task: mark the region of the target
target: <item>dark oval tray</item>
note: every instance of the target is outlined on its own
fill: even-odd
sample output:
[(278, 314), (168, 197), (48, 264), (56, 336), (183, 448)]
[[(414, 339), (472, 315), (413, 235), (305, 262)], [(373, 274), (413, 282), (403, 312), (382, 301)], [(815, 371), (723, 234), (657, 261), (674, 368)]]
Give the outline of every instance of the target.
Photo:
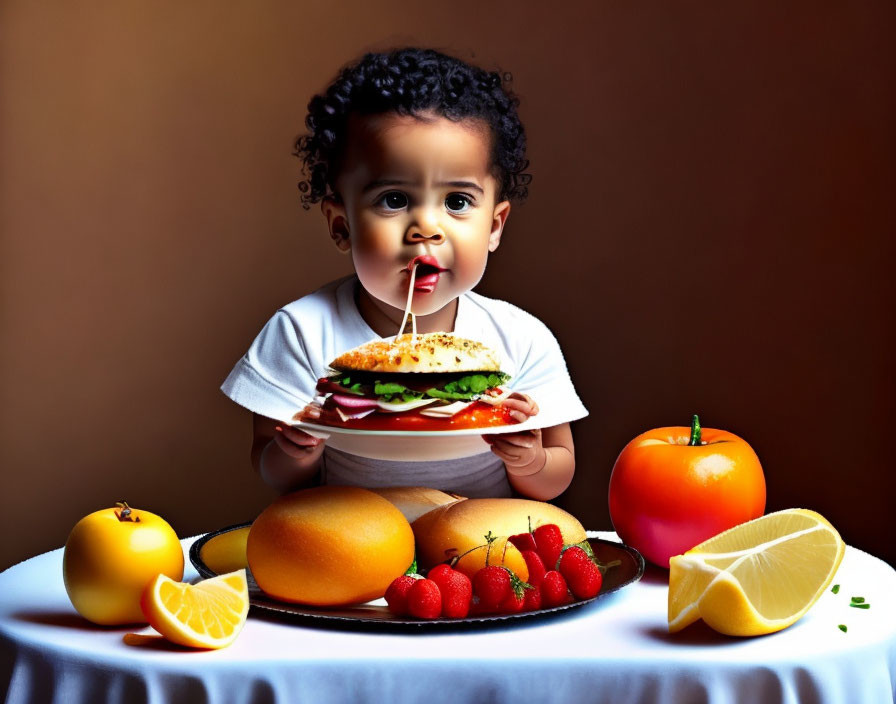
[[(604, 574), (601, 590), (597, 596), (555, 607), (511, 614), (483, 614), (460, 619), (441, 618), (432, 620), (424, 620), (398, 616), (389, 611), (384, 599), (361, 604), (337, 607), (317, 607), (280, 601), (267, 596), (257, 585), (248, 569), (247, 573), (251, 605), (257, 608), (335, 623), (393, 626), (447, 626), (522, 619), (529, 619), (584, 606), (640, 580), (645, 570), (645, 561), (638, 551), (627, 545), (590, 536), (588, 540), (597, 559), (603, 564), (619, 561), (618, 565), (608, 568)], [(190, 561), (203, 578), (218, 576), (201, 558), (202, 547), (209, 541), (222, 534), (250, 526), (251, 521), (223, 528), (204, 535), (194, 541), (189, 552)]]

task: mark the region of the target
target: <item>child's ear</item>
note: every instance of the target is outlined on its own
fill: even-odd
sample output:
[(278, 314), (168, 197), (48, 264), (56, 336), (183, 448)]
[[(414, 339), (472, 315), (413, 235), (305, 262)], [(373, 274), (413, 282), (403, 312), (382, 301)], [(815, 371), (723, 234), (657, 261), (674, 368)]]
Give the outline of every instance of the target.
[(349, 252), (351, 247), (350, 243), (348, 221), (345, 207), (338, 197), (331, 195), (325, 197), (321, 203), (321, 209), (327, 220), (330, 235), (338, 249), (344, 253)]
[(498, 248), (505, 223), (509, 215), (511, 204), (506, 200), (496, 204), (493, 214), (492, 228), (489, 236), (488, 247), (489, 252), (493, 252)]

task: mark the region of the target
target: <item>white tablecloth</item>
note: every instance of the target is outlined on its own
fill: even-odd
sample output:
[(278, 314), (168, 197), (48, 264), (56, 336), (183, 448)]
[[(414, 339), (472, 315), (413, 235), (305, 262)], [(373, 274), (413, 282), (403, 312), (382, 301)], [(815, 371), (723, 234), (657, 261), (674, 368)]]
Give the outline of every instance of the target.
[[(642, 703), (813, 702), (882, 704), (896, 700), (896, 572), (885, 563), (850, 546), (835, 580), (841, 586), (839, 594), (826, 593), (801, 622), (777, 634), (745, 640), (721, 636), (699, 623), (672, 637), (666, 630), (667, 573), (651, 567), (641, 582), (560, 615), (483, 628), (438, 629), (424, 626), (415, 631), (387, 632), (315, 625), (254, 610), (236, 642), (225, 650), (205, 652), (183, 651), (152, 638), (142, 645), (127, 645), (122, 637), (135, 629), (93, 627), (76, 615), (67, 598), (61, 576), (62, 549), (32, 558), (0, 574), (0, 692), (9, 704), (52, 702), (63, 704), (107, 702), (225, 702), (261, 704), (268, 702), (427, 702), (483, 702)], [(863, 595), (872, 606), (868, 611), (848, 607), (850, 596)], [(189, 565), (185, 579), (197, 577)]]

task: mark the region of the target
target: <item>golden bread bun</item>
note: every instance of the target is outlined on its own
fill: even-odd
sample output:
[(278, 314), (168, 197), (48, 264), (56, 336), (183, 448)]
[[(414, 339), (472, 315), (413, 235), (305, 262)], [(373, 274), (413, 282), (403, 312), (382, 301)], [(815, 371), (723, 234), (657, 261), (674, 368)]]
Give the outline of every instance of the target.
[[(416, 543), (418, 564), (425, 569), (486, 543), (485, 535), (490, 532), (493, 536), (506, 537), (530, 531), (530, 522), (533, 530), (543, 524), (556, 524), (560, 529), (565, 544), (577, 543), (586, 539), (585, 529), (577, 519), (566, 511), (549, 503), (519, 498), (471, 498), (440, 507), (426, 513), (412, 523)], [(511, 554), (516, 548), (510, 544), (506, 554)]]
[(414, 559), (414, 538), (409, 522), (393, 504), (369, 490), (354, 487), (322, 486), (295, 492), (278, 498), (259, 515), (250, 528), (246, 549), (249, 566), (258, 585), (264, 592), (275, 599), (318, 606), (332, 606), (359, 603), (382, 597), (391, 582), (406, 571)]
[(509, 542), (509, 537), (497, 537), (489, 547), (483, 540), (481, 545), (468, 551), (463, 551), (460, 558), (454, 565), (455, 569), (465, 574), (472, 580), (476, 572), (486, 565), (494, 565), (503, 566), (514, 572), (522, 581), (527, 582), (529, 575), (528, 566), (523, 556), (516, 546)]
[(374, 340), (346, 352), (334, 359), (329, 366), (338, 371), (363, 371), (393, 373), (430, 373), (500, 371), (500, 365), (495, 352), (480, 342), (458, 337), (448, 333), (439, 332), (416, 335), (404, 334), (392, 340)]
[(388, 500), (399, 509), (408, 521), (412, 522), (424, 514), (440, 506), (456, 502), (465, 498), (456, 494), (425, 487), (385, 487), (383, 488), (370, 488), (370, 490)]

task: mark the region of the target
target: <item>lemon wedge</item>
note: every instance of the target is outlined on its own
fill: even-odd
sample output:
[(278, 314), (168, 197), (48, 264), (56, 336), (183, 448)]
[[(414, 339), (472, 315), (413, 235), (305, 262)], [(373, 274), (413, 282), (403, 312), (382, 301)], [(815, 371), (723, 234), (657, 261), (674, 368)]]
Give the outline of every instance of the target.
[(826, 519), (814, 511), (803, 509), (789, 509), (768, 514), (725, 531), (670, 560), (668, 607), (668, 627), (671, 634), (702, 618), (714, 630), (727, 635), (744, 636), (768, 634), (790, 626), (802, 617), (817, 600), (831, 582), (844, 555), (845, 545), (838, 533)]
[(189, 647), (211, 649), (222, 648), (232, 643), (245, 623), (249, 608), (249, 595), (245, 570), (240, 570), (192, 584), (177, 582), (160, 573), (147, 587), (141, 601), (141, 607), (150, 625), (169, 641)]

